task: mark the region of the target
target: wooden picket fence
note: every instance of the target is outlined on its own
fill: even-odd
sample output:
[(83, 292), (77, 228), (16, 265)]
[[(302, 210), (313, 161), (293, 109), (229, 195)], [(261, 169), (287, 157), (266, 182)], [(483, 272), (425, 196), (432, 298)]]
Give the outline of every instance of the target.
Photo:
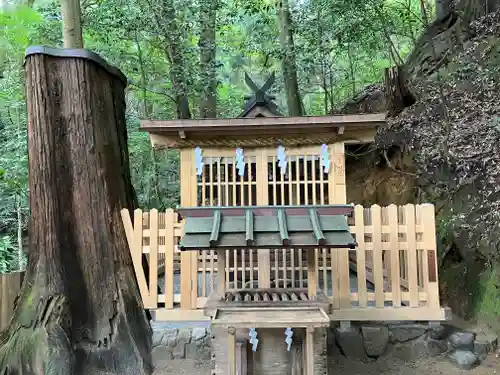
[[(430, 204), (415, 205), (410, 204), (403, 206), (392, 205), (385, 207), (374, 205), (368, 208), (356, 204), (353, 216), (347, 219), (350, 229), (359, 244), (355, 250), (343, 249), (316, 249), (315, 254), (318, 287), (327, 293), (333, 307), (332, 320), (447, 320), (448, 310), (440, 308), (439, 300), (434, 206)], [(182, 233), (183, 223), (178, 220), (177, 213), (171, 209), (161, 212), (154, 210), (147, 212), (138, 209), (133, 212), (133, 222), (128, 210), (122, 210), (122, 217), (142, 298), (146, 308), (162, 310), (163, 316), (169, 319), (173, 316), (180, 317), (179, 308), (183, 311), (182, 315), (186, 317), (186, 312), (201, 309), (215, 284), (217, 268), (217, 254), (213, 251), (179, 252), (177, 245)], [(304, 287), (307, 280), (307, 268), (306, 251), (285, 249), (271, 250), (271, 274), (277, 287), (289, 286)], [(226, 250), (226, 276), (228, 289), (237, 289), (254, 284), (258, 278), (257, 250)], [(144, 270), (140, 259), (144, 254), (149, 260), (149, 270)], [(146, 271), (150, 281), (146, 283)], [(177, 313), (167, 314), (175, 309)]]
[(0, 274), (0, 331), (6, 328), (10, 321), (14, 308), (14, 303), (17, 296), (20, 290), (24, 276), (24, 272), (10, 272), (12, 273)]

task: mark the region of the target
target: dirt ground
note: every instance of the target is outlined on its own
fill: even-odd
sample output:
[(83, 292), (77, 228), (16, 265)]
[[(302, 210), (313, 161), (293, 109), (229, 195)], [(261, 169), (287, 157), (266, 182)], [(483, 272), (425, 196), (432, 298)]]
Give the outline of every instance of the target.
[[(338, 359), (335, 363), (330, 363), (330, 375), (437, 375), (500, 375), (500, 359), (498, 355), (492, 354), (478, 367), (470, 371), (460, 370), (453, 366), (444, 358), (432, 358), (409, 362), (389, 356), (380, 359), (371, 363), (364, 363), (356, 361), (349, 361), (343, 357)], [(168, 374), (185, 375), (208, 375), (211, 373), (207, 362), (202, 363), (198, 363), (194, 360), (170, 360), (162, 363), (158, 363), (154, 375), (164, 375)]]

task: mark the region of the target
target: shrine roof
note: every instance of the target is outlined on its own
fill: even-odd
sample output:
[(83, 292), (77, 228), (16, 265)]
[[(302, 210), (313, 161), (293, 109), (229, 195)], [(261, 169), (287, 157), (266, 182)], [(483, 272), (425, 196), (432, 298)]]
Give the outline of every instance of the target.
[(265, 249), (282, 248), (354, 248), (356, 244), (349, 230), (345, 216), (352, 214), (353, 205), (318, 205), (316, 206), (258, 206), (236, 207), (208, 207), (178, 208), (178, 212), (185, 221), (184, 234), (180, 243), (180, 250), (226, 249), (243, 248)]

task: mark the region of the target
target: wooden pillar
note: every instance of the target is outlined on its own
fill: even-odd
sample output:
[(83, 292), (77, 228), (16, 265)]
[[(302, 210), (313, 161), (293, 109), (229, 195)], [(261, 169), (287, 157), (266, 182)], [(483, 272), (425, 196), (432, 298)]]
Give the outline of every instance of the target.
[[(257, 186), (257, 205), (269, 205), (268, 180), (268, 155), (266, 149), (262, 149), (257, 155), (257, 174), (256, 178)], [(270, 288), (271, 271), (270, 266), (270, 250), (259, 250), (257, 255), (258, 263), (258, 282), (259, 288)]]
[(246, 342), (244, 342), (238, 341), (236, 344), (237, 348), (236, 357), (237, 366), (236, 364), (238, 375), (247, 375), (247, 347)]
[(305, 375), (314, 375), (314, 328), (310, 327), (307, 327), (306, 332), (305, 344), (306, 348), (305, 347), (306, 359), (306, 368)]
[[(350, 308), (350, 302), (349, 258), (348, 249), (331, 249), (333, 281), (332, 289), (333, 295), (333, 308)], [(331, 163), (331, 167), (328, 178), (329, 188), (329, 204), (346, 204), (347, 199), (346, 194), (345, 157), (344, 142), (338, 142), (328, 146)]]
[(228, 329), (228, 365), (229, 369), (228, 374), (231, 375), (236, 375), (236, 348), (236, 330), (233, 326)]
[[(196, 185), (191, 187), (192, 174), (196, 178), (195, 172), (193, 166), (194, 161), (192, 156), (194, 152), (192, 149), (181, 149), (180, 154), (180, 200), (183, 207), (195, 206), (197, 203), (192, 201), (191, 189), (196, 189)], [(192, 294), (193, 287), (192, 282), (192, 259), (195, 252), (187, 251), (181, 253), (181, 286), (180, 284), (181, 299), (180, 304), (182, 309), (187, 309), (196, 308), (196, 305), (192, 306)], [(197, 273), (193, 276), (197, 278)]]

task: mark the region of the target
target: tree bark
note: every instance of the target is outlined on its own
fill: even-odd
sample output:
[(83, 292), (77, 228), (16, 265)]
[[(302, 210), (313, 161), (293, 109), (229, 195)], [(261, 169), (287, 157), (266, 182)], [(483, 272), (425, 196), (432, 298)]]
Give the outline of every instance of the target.
[[(161, 3), (160, 16), (160, 22), (164, 22), (166, 26), (159, 28), (164, 30), (163, 35), (165, 42), (165, 49), (167, 57), (170, 63), (170, 76), (176, 104), (177, 116), (180, 119), (187, 119), (191, 118), (191, 113), (189, 105), (187, 78), (187, 72), (184, 65), (184, 52), (182, 46), (182, 28), (177, 20), (175, 8), (173, 0), (166, 0)], [(156, 10), (152, 9), (153, 13)]]
[(286, 91), (288, 111), (290, 116), (303, 116), (303, 110), (298, 83), (295, 50), (293, 36), (293, 27), (290, 13), (288, 0), (280, 0), (278, 4), (278, 17), (280, 29), (279, 35), (281, 50), (281, 59), (285, 90)]
[(79, 50), (84, 57), (55, 57), (68, 52), (44, 49), (29, 53), (26, 64), (28, 123), (29, 176), (31, 218), (30, 223), (30, 254), (25, 278), (9, 328), (0, 335), (0, 375), (57, 375), (152, 374), (151, 331), (138, 290), (119, 209), (135, 207), (135, 196), (130, 178), (125, 120), (125, 77), (104, 63), (89, 60), (90, 52)]
[(412, 94), (409, 92), (407, 82), (404, 76), (403, 69), (399, 66), (390, 67), (385, 69), (385, 80), (387, 100), (387, 107), (388, 117), (395, 117), (406, 107), (414, 104), (415, 100)]
[(217, 118), (216, 104), (217, 94), (216, 59), (216, 19), (218, 4), (218, 0), (204, 0), (200, 5), (200, 25), (201, 29), (199, 45), (200, 53), (200, 83), (201, 87), (200, 116), (203, 118)]
[(61, 11), (63, 22), (63, 38), (64, 48), (72, 48), (76, 49), (83, 48), (83, 39), (81, 21), (81, 13), (80, 0), (61, 0)]

